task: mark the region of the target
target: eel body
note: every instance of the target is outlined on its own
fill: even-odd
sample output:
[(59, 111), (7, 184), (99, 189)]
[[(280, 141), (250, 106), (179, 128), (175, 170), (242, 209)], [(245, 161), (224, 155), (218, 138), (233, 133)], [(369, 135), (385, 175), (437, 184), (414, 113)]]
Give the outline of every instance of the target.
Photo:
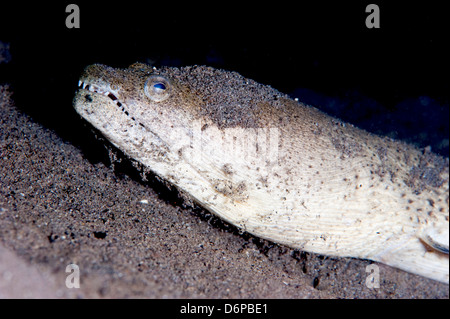
[(313, 107), (305, 105), (270, 87), (259, 84), (236, 73), (202, 66), (157, 69), (137, 62), (126, 69), (117, 69), (98, 64), (87, 67), (81, 77), (74, 101), (75, 110), (128, 156), (144, 165), (202, 206), (226, 221), (254, 235), (295, 248), (325, 255), (361, 258), (379, 262), (446, 283), (449, 279), (449, 160), (411, 145), (372, 134), (329, 116)]

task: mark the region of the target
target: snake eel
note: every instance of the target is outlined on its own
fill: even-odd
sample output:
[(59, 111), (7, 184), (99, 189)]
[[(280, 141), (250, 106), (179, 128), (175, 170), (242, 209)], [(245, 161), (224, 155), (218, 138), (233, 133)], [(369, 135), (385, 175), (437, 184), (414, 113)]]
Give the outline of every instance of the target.
[(297, 101), (269, 86), (260, 84), (237, 73), (204, 66), (170, 67), (155, 68), (141, 63), (136, 63), (127, 68), (118, 69), (98, 64), (88, 66), (81, 75), (74, 101), (76, 111), (104, 135), (108, 140), (132, 159), (139, 162), (198, 204), (224, 220), (256, 236), (290, 247), (329, 256), (353, 257), (372, 260), (445, 283), (449, 283), (449, 159), (399, 141), (375, 135), (332, 117), (313, 107)]

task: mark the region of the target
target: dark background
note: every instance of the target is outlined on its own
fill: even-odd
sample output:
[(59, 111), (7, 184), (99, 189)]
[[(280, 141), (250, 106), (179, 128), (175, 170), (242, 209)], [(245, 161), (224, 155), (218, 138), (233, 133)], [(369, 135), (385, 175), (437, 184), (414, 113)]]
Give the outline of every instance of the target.
[[(116, 67), (125, 67), (137, 61), (161, 65), (180, 66), (196, 64), (203, 64), (238, 72), (261, 83), (269, 85), (304, 102), (318, 107), (328, 113), (373, 132), (412, 142), (422, 147), (430, 145), (435, 152), (448, 156), (449, 120), (449, 78), (448, 49), (449, 27), (442, 2), (373, 1), (311, 1), (293, 5), (289, 2), (211, 2), (195, 5), (184, 2), (139, 2), (69, 1), (5, 4), (0, 6), (0, 41), (10, 44), (11, 62), (0, 64), (0, 83), (11, 83), (17, 106), (36, 121), (54, 130), (65, 139), (77, 145), (85, 143), (81, 121), (71, 106), (78, 78), (84, 67), (93, 63), (101, 63)], [(378, 4), (381, 11), (381, 29), (369, 29), (365, 28), (366, 6), (370, 3)], [(70, 3), (77, 3), (80, 9), (81, 29), (66, 29), (66, 7)]]

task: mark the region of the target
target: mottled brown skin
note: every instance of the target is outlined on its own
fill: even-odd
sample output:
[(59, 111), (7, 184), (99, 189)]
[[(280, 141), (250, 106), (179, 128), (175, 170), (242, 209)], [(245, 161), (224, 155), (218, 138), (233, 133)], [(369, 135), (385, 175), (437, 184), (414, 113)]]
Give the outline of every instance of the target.
[[(142, 163), (204, 207), (229, 222), (255, 235), (289, 246), (322, 254), (363, 258), (374, 260), (437, 280), (448, 283), (448, 187), (449, 175), (448, 160), (431, 153), (391, 139), (379, 137), (333, 118), (314, 108), (295, 101), (270, 87), (259, 84), (236, 73), (206, 67), (164, 68), (157, 70), (143, 64), (136, 64), (122, 70), (95, 64), (87, 68), (79, 81), (91, 85), (91, 90), (80, 88), (74, 100), (75, 109), (97, 128), (114, 144), (132, 158)], [(248, 142), (248, 148), (240, 149), (253, 155), (230, 151), (242, 140)], [(97, 86), (100, 94), (92, 92), (92, 85)], [(268, 149), (276, 151), (267, 156)]]

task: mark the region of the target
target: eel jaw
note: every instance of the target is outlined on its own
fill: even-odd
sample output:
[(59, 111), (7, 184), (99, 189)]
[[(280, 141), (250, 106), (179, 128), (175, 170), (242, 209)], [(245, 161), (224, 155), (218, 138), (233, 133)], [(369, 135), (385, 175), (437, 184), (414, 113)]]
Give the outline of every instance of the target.
[(81, 89), (87, 90), (94, 93), (101, 94), (110, 98), (118, 107), (122, 109), (123, 113), (128, 111), (125, 111), (125, 104), (121, 101), (119, 100), (117, 92), (113, 92), (113, 90), (109, 90), (98, 85), (91, 83), (89, 83), (86, 79), (85, 81), (79, 80), (78, 83), (78, 88)]

